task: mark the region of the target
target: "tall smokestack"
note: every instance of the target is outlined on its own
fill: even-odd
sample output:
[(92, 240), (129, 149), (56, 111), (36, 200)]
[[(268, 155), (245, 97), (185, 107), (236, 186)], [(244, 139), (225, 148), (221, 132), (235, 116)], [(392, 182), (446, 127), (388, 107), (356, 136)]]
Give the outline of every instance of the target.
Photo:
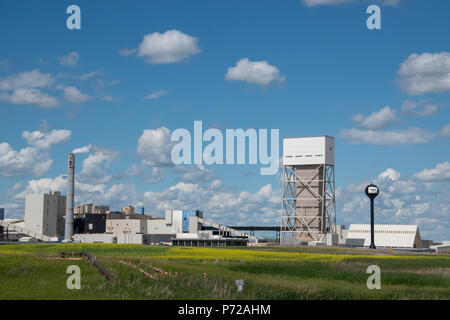
[(74, 182), (75, 160), (75, 156), (71, 152), (68, 158), (68, 163), (67, 196), (66, 208), (65, 227), (65, 233), (64, 240), (72, 240), (73, 230), (73, 224), (74, 218), (73, 220), (74, 206)]

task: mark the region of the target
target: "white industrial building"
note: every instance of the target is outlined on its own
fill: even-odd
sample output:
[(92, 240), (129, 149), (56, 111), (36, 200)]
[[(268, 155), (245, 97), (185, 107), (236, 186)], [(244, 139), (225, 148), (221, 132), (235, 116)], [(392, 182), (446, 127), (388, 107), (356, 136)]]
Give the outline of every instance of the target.
[(138, 233), (147, 234), (147, 223), (148, 219), (142, 218), (136, 219), (106, 219), (106, 233), (119, 234), (127, 234)]
[(188, 232), (194, 230), (193, 232), (196, 232), (202, 228), (197, 221), (193, 224), (190, 220), (191, 217), (197, 217), (202, 218), (204, 214), (200, 211), (192, 210), (166, 210), (164, 218), (157, 218), (140, 214), (129, 214), (125, 213), (119, 214), (110, 214), (106, 222), (106, 233), (121, 234), (141, 233), (143, 234), (174, 235), (178, 233)]
[(74, 238), (83, 242), (107, 242), (130, 243), (170, 242), (172, 238), (177, 238), (177, 235), (186, 234), (193, 234), (201, 230), (201, 225), (197, 219), (203, 217), (203, 212), (196, 210), (165, 210), (165, 217), (157, 218), (140, 214), (114, 213), (109, 214), (106, 220), (106, 234), (79, 234)]
[[(374, 224), (374, 240), (377, 248), (421, 248), (421, 238), (418, 226), (416, 225), (390, 225)], [(347, 246), (368, 247), (370, 246), (371, 236), (371, 229), (370, 224), (351, 224), (347, 234), (345, 243)]]
[[(220, 225), (208, 220), (203, 219), (203, 212), (196, 210), (166, 210), (165, 217), (157, 218), (139, 214), (112, 213), (106, 220), (106, 233), (98, 233), (74, 234), (74, 240), (78, 242), (130, 243), (138, 244), (169, 243), (173, 245), (210, 246), (247, 245), (247, 241), (257, 242), (256, 237), (248, 235), (225, 226)], [(202, 230), (203, 223), (209, 225), (217, 230)]]
[(450, 241), (443, 241), (441, 244), (431, 245), (430, 248), (431, 249), (438, 253), (449, 253), (450, 251)]
[(25, 219), (24, 228), (35, 233), (51, 237), (63, 236), (65, 223), (64, 219), (66, 208), (66, 196), (61, 195), (58, 191), (46, 194), (32, 194), (26, 195), (25, 202)]

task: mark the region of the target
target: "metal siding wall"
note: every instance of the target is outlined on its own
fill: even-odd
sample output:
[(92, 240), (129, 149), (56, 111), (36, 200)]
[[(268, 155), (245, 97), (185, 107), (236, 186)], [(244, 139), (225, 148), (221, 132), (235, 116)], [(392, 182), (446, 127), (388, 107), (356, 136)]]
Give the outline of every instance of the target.
[[(413, 248), (418, 231), (416, 226), (410, 225), (375, 225), (375, 245), (378, 247), (394, 247)], [(370, 225), (351, 224), (347, 235), (346, 244), (349, 245), (364, 246), (368, 247), (370, 244)]]

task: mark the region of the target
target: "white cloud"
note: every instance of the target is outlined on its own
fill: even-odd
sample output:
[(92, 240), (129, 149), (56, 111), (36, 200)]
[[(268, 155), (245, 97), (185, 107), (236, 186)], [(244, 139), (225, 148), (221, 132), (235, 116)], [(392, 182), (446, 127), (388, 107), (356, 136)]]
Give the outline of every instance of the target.
[(450, 163), (448, 162), (444, 162), (442, 163), (438, 163), (435, 168), (429, 169), (425, 169), (422, 171), (414, 175), (414, 178), (421, 181), (449, 181), (450, 179)]
[(0, 176), (17, 177), (31, 175), (36, 176), (40, 176), (49, 170), (53, 161), (50, 157), (47, 149), (49, 149), (52, 145), (68, 141), (72, 131), (63, 129), (59, 130), (50, 130), (47, 121), (44, 121), (41, 125), (39, 130), (32, 131), (24, 131), (22, 134), (22, 138), (24, 138), (31, 147), (24, 148), (18, 151), (14, 150), (7, 142), (0, 143)]
[(425, 116), (432, 115), (436, 113), (438, 109), (436, 105), (428, 104), (426, 101), (422, 100), (416, 103), (408, 100), (405, 100), (402, 105), (402, 112), (407, 115), (410, 116)]
[(78, 79), (82, 80), (86, 80), (88, 79), (99, 75), (103, 75), (103, 73), (99, 70), (95, 70), (88, 73), (84, 74), (83, 74), (79, 76), (78, 75)]
[(12, 94), (4, 93), (0, 94), (0, 100), (15, 104), (27, 104), (36, 105), (43, 108), (57, 108), (60, 104), (59, 100), (43, 92), (38, 89), (32, 88), (20, 88), (14, 90)]
[(124, 48), (120, 50), (119, 53), (120, 56), (130, 56), (136, 54), (137, 50), (138, 49), (132, 49)]
[(29, 145), (39, 148), (46, 149), (50, 147), (51, 145), (60, 143), (68, 141), (71, 135), (71, 130), (60, 129), (62, 130), (52, 130), (49, 132), (44, 132), (37, 130), (32, 132), (26, 131), (22, 132), (22, 137), (26, 140)]
[(285, 79), (285, 77), (280, 75), (279, 69), (274, 66), (268, 64), (267, 61), (251, 61), (247, 58), (242, 58), (237, 62), (236, 66), (228, 68), (225, 78), (228, 80), (241, 81), (245, 81), (249, 83), (255, 83), (261, 85), (267, 85), (273, 82), (283, 82)]
[[(138, 56), (146, 58), (148, 63), (162, 64), (173, 63), (189, 58), (192, 55), (202, 52), (198, 45), (198, 39), (177, 30), (169, 30), (163, 33), (156, 32), (145, 35), (142, 41), (139, 45), (138, 52)], [(134, 53), (132, 50), (126, 49), (121, 50), (121, 55), (129, 55)]]
[(44, 178), (33, 180), (29, 180), (26, 185), (24, 191), (16, 195), (16, 199), (24, 199), (26, 194), (38, 194), (51, 192), (56, 191), (66, 191), (67, 182), (64, 176), (60, 175), (54, 179), (48, 178)]
[(186, 165), (182, 166), (176, 166), (173, 170), (181, 175), (178, 178), (178, 180), (184, 182), (197, 184), (209, 182), (216, 180), (216, 176), (214, 170), (205, 168), (203, 165)]
[(70, 86), (64, 88), (64, 92), (63, 93), (65, 100), (75, 103), (83, 103), (91, 99), (91, 95), (81, 93), (76, 87)]
[(394, 123), (398, 121), (395, 111), (388, 106), (386, 106), (380, 110), (371, 114), (365, 118), (363, 114), (357, 114), (353, 116), (353, 121), (360, 127), (367, 129), (373, 130), (377, 130), (384, 129), (390, 126)]
[(400, 173), (391, 168), (388, 168), (378, 176), (378, 179), (382, 180), (383, 179), (389, 179), (393, 181), (395, 181), (399, 180), (400, 176)]
[(171, 160), (171, 151), (173, 144), (171, 140), (171, 135), (170, 130), (164, 127), (156, 129), (148, 129), (144, 130), (138, 141), (138, 146), (137, 151), (142, 159), (142, 164), (149, 166), (172, 166), (173, 164)]
[(307, 6), (311, 7), (323, 5), (338, 5), (353, 2), (358, 1), (356, 0), (302, 0), (303, 4), (304, 4)]
[(114, 175), (113, 179), (127, 179), (136, 177), (140, 177), (143, 182), (151, 184), (157, 183), (163, 180), (167, 172), (167, 168), (154, 167), (150, 169), (143, 165), (138, 165), (134, 164), (126, 170), (118, 173)]
[(450, 90), (450, 52), (442, 52), (440, 53), (427, 53), (419, 54), (413, 53), (402, 63), (400, 68), (398, 71), (400, 86), (407, 92), (412, 95), (419, 95), (431, 92), (438, 92)]
[(354, 144), (362, 144), (364, 143), (376, 145), (387, 145), (412, 144), (426, 143), (431, 141), (435, 136), (435, 134), (419, 128), (412, 127), (402, 130), (383, 131), (373, 130), (362, 130), (353, 128), (351, 129), (345, 129), (340, 132), (338, 136)]
[(101, 97), (101, 100), (109, 102), (114, 102), (118, 100), (114, 97), (115, 96), (110, 95), (105, 95)]
[[(367, 0), (302, 0), (303, 4), (309, 7), (312, 7), (324, 5), (338, 5), (350, 3), (355, 2), (367, 2)], [(377, 2), (379, 2), (383, 4), (384, 5), (391, 6), (395, 6), (399, 4), (401, 0), (377, 0)]]
[(245, 225), (254, 224), (256, 220), (261, 225), (275, 225), (279, 224), (280, 190), (273, 190), (270, 184), (262, 187), (254, 193), (243, 191), (237, 194), (225, 189), (220, 181), (215, 180), (209, 185), (205, 186), (201, 186), (197, 184), (180, 182), (173, 186), (159, 192), (149, 191), (144, 193), (144, 204), (147, 210), (163, 214), (166, 209), (185, 208), (189, 208), (203, 210), (206, 218), (222, 224), (234, 224)]
[(0, 89), (5, 90), (13, 90), (21, 88), (42, 88), (50, 86), (54, 81), (53, 77), (49, 74), (40, 72), (39, 68), (26, 72), (20, 73), (10, 76), (6, 78), (0, 78)]
[(450, 123), (448, 124), (444, 127), (442, 128), (441, 133), (440, 131), (441, 136), (448, 138), (450, 138)]
[[(102, 184), (95, 184), (83, 183), (75, 179), (75, 203), (88, 203), (105, 204), (111, 206), (111, 209), (116, 210), (122, 206), (130, 204), (136, 206), (142, 205), (141, 201), (143, 197), (137, 193), (134, 186), (123, 184), (116, 184), (109, 186)], [(18, 193), (16, 191), (12, 201), (7, 204), (11, 209), (8, 215), (15, 215), (23, 218), (25, 194), (47, 193), (50, 191), (59, 191), (63, 194), (66, 194), (67, 188), (67, 181), (65, 175), (60, 175), (55, 178), (43, 178), (34, 180), (30, 180), (22, 187), (22, 191)]]
[(80, 55), (76, 52), (71, 52), (65, 56), (61, 57), (58, 58), (60, 64), (64, 66), (68, 66), (73, 67), (77, 66), (80, 58)]
[(79, 181), (85, 183), (93, 183), (97, 184), (102, 183), (108, 183), (111, 179), (111, 175), (108, 174), (108, 170), (111, 163), (116, 159), (118, 155), (117, 151), (96, 146), (92, 145), (82, 148), (78, 148), (77, 153), (88, 152), (90, 153), (88, 157), (83, 160), (82, 165), (82, 169), (79, 174)]
[(8, 177), (17, 177), (29, 175), (39, 176), (48, 171), (53, 161), (50, 158), (47, 152), (43, 152), (35, 148), (30, 147), (24, 148), (19, 151), (14, 150), (8, 143), (4, 142), (0, 144), (0, 175)]
[(157, 91), (156, 91), (146, 96), (145, 99), (156, 99), (162, 96), (166, 95), (166, 91), (164, 90), (159, 90)]
[(399, 4), (402, 1), (400, 0), (382, 0), (381, 2), (385, 5), (395, 6)]
[(165, 177), (167, 173), (167, 169), (166, 168), (156, 167), (152, 167), (149, 173), (145, 172), (141, 177), (143, 182), (145, 183), (152, 184), (157, 183), (163, 180)]

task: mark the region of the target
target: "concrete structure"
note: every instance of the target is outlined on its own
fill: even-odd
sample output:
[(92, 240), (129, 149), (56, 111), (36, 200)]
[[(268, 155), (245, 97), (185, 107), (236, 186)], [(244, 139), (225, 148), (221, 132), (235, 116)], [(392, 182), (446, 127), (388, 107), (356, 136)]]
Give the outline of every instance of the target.
[(66, 196), (62, 196), (59, 191), (47, 194), (38, 194), (26, 195), (25, 202), (25, 218), (24, 229), (28, 230), (34, 233), (45, 235), (51, 237), (60, 236), (64, 236), (64, 214), (66, 211)]
[(109, 206), (101, 205), (94, 205), (93, 213), (96, 214), (105, 214), (110, 211), (110, 207)]
[(106, 219), (106, 233), (119, 234), (147, 234), (147, 219)]
[(88, 213), (86, 214), (76, 214), (74, 221), (74, 233), (106, 233), (106, 214), (102, 213)]
[[(334, 169), (334, 137), (322, 136), (320, 137), (294, 138), (283, 138), (283, 162), (281, 232), (280, 243), (282, 244), (301, 242), (318, 241), (325, 233), (335, 233), (336, 217), (335, 192)], [(292, 237), (296, 238), (300, 241), (287, 240)]]
[(173, 234), (177, 233), (172, 227), (172, 225), (167, 223), (166, 219), (160, 218), (162, 219), (157, 219), (147, 220), (147, 230), (148, 234), (160, 234), (158, 235), (167, 234)]
[(81, 205), (76, 205), (75, 210), (75, 214), (105, 214), (109, 212), (111, 207), (103, 205), (87, 204), (79, 204)]
[(437, 253), (449, 253), (450, 251), (450, 241), (443, 241), (443, 243), (442, 244), (432, 245), (431, 244), (430, 249), (434, 250)]
[(338, 244), (341, 245), (345, 245), (346, 240), (348, 232), (345, 225), (337, 225), (336, 228), (336, 233), (338, 236)]
[(73, 216), (74, 212), (74, 183), (75, 161), (75, 157), (73, 153), (70, 153), (68, 160), (68, 167), (67, 190), (67, 200), (66, 209), (65, 224), (64, 239), (69, 242), (72, 238), (73, 232), (73, 224), (74, 220)]
[[(421, 239), (419, 230), (417, 225), (387, 225), (375, 224), (374, 229), (375, 244), (377, 248), (421, 248)], [(345, 245), (349, 246), (369, 247), (370, 243), (370, 224), (351, 224), (347, 236)]]
[(122, 212), (128, 215), (131, 214), (135, 213), (134, 212), (134, 207), (130, 205), (129, 205), (125, 207), (123, 207), (121, 208), (121, 212)]
[(165, 218), (156, 218), (147, 220), (147, 234), (174, 234), (186, 232), (190, 232), (195, 233), (202, 229), (201, 228), (202, 224), (195, 218), (202, 218), (204, 214), (200, 211), (196, 210), (165, 210)]
[(75, 234), (73, 238), (74, 238), (74, 242), (91, 243), (117, 243), (117, 236), (113, 234)]
[(74, 208), (74, 213), (77, 214), (84, 214), (93, 213), (93, 210), (94, 204), (79, 204), (81, 205), (76, 205), (75, 210)]
[(430, 248), (434, 244), (433, 240), (427, 240), (421, 239), (421, 248)]

